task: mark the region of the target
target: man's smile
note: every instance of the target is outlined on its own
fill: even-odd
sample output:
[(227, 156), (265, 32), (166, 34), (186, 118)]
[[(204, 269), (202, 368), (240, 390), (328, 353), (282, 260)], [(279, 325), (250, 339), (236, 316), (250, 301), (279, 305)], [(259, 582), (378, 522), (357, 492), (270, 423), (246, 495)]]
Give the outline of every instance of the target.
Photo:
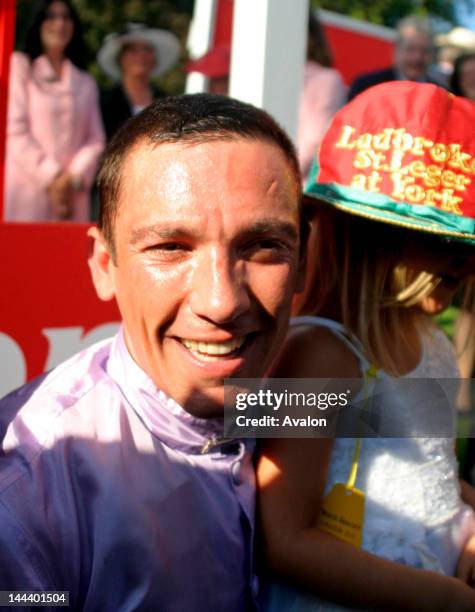
[(180, 342), (196, 357), (205, 361), (218, 361), (222, 359), (228, 359), (237, 356), (246, 339), (246, 336), (242, 336), (221, 342), (199, 341), (188, 339), (180, 339)]

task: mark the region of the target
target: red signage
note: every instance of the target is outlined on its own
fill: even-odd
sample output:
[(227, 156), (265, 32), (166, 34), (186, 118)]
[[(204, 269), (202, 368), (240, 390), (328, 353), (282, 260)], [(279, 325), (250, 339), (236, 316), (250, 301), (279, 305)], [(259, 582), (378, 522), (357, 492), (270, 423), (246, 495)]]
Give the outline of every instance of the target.
[(0, 302), (0, 397), (29, 379), (56, 365), (79, 350), (96, 341), (113, 334), (120, 318), (115, 302), (102, 302), (97, 299), (90, 277), (87, 261), (89, 243), (86, 234), (88, 226), (68, 223), (54, 224), (9, 224), (0, 224)]
[(323, 24), (334, 58), (335, 67), (340, 71), (345, 81), (349, 86), (359, 74), (389, 67), (394, 64), (394, 41), (396, 36), (395, 31), (389, 28), (373, 24), (328, 11), (319, 10), (318, 14)]

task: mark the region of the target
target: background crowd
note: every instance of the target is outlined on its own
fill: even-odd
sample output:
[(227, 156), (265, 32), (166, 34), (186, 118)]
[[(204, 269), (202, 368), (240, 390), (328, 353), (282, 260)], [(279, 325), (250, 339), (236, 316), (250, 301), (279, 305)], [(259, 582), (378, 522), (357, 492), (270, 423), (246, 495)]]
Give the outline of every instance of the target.
[[(208, 79), (208, 88), (211, 93), (228, 94), (231, 48), (222, 45), (216, 46), (203, 56), (187, 63), (183, 43), (183, 27), (176, 33), (148, 24), (125, 22), (118, 31), (107, 33), (96, 52), (95, 78), (87, 71), (92, 55), (86, 44), (80, 16), (71, 0), (42, 0), (36, 4), (36, 12), (29, 12), (30, 23), (23, 23), (24, 32), (12, 57), (9, 98), (5, 204), (5, 219), (9, 221), (87, 221), (96, 218), (94, 182), (98, 161), (106, 143), (125, 121), (165, 94), (183, 92), (186, 71), (202, 72)], [(398, 22), (393, 65), (378, 71), (359, 75), (348, 87), (334, 65), (332, 52), (314, 12), (309, 19), (303, 89), (301, 93), (296, 143), (303, 177), (308, 175), (312, 159), (331, 118), (344, 103), (372, 85), (391, 80), (409, 80), (435, 83), (475, 101), (475, 35), (463, 28), (456, 28), (446, 35), (435, 37), (429, 20), (419, 17), (408, 17)], [(172, 73), (174, 77), (170, 85), (165, 78)]]

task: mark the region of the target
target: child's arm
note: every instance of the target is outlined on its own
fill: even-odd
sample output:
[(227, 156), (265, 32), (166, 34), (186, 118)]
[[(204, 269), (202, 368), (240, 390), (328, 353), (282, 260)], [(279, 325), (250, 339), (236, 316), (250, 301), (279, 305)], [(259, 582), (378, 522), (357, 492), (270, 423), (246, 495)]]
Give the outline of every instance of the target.
[(319, 510), (323, 489), (331, 442), (327, 440), (282, 440), (270, 440), (265, 446), (258, 465), (259, 504), (261, 527), (263, 532), (265, 556), (270, 569), (325, 598), (342, 604), (369, 609), (445, 612), (475, 610), (475, 592), (460, 580), (429, 571), (409, 567), (382, 559), (338, 540), (318, 530), (315, 525)]
[[(320, 509), (332, 445), (332, 440), (281, 440), (268, 440), (262, 447), (257, 469), (260, 519), (264, 542), (264, 550), (268, 566), (274, 571), (325, 598), (350, 606), (391, 610), (437, 611), (448, 612), (475, 610), (475, 592), (458, 579), (405, 566), (382, 559), (338, 540), (318, 530), (315, 526)], [(313, 327), (305, 333), (293, 334), (274, 373), (275, 376), (360, 378), (361, 374), (356, 358), (330, 331)], [(316, 360), (315, 346), (325, 358)]]

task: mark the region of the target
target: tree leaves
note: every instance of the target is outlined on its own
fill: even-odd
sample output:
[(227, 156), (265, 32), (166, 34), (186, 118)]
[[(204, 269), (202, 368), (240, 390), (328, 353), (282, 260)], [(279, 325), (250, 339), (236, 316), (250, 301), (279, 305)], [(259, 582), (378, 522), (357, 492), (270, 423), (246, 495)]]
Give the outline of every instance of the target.
[(458, 16), (455, 5), (465, 3), (467, 9), (472, 10), (475, 6), (474, 0), (461, 0), (457, 3), (444, 0), (373, 0), (369, 2), (365, 0), (311, 0), (312, 6), (326, 9), (394, 28), (398, 20), (410, 14), (417, 14), (438, 17), (442, 18), (454, 24), (458, 24)]

